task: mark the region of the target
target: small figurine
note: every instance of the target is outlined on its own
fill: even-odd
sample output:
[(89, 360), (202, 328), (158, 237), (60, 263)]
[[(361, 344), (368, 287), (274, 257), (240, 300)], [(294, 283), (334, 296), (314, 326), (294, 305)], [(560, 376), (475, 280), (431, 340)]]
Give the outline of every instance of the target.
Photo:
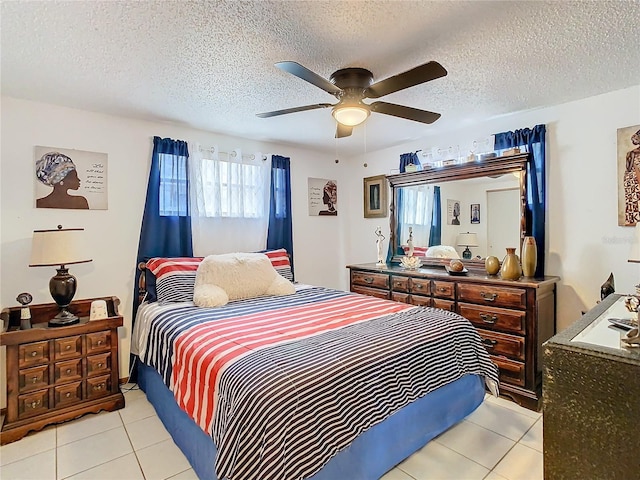
[(407, 241), (408, 249), (407, 255), (410, 257), (413, 257), (414, 249), (412, 231), (412, 227), (409, 227), (409, 237)]
[(385, 239), (384, 235), (382, 234), (380, 226), (378, 226), (375, 231), (377, 237), (376, 241), (377, 251), (377, 261), (376, 266), (382, 266), (386, 265), (385, 259), (383, 255), (383, 242)]
[(31, 318), (30, 309), (26, 306), (33, 300), (32, 295), (26, 292), (23, 292), (18, 295), (16, 299), (22, 306), (21, 311), (21, 316), (20, 329), (22, 330), (31, 329)]

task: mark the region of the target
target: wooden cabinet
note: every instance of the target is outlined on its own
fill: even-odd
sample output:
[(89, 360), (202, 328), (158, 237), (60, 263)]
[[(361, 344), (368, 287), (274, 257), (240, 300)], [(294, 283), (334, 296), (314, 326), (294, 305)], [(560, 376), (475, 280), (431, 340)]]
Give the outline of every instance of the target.
[(476, 327), (484, 345), (500, 372), (501, 394), (532, 410), (539, 410), (542, 384), (541, 344), (555, 334), (555, 310), (557, 277), (546, 277), (542, 279), (523, 278), (517, 281), (510, 281), (480, 273), (469, 272), (465, 275), (450, 275), (442, 268), (422, 268), (416, 271), (409, 271), (397, 266), (378, 267), (374, 264), (349, 265), (350, 272), (350, 289), (354, 292), (421, 306), (428, 306), (454, 311), (465, 317)]
[(100, 299), (107, 302), (108, 318), (89, 321), (90, 302), (97, 299), (80, 300), (71, 304), (69, 310), (80, 317), (80, 323), (66, 327), (48, 328), (47, 323), (57, 312), (57, 304), (30, 305), (33, 328), (20, 331), (20, 307), (2, 310), (3, 331), (0, 335), (0, 345), (6, 346), (7, 410), (0, 437), (1, 445), (20, 439), (32, 430), (39, 430), (49, 424), (63, 422), (90, 412), (96, 413), (102, 410), (112, 411), (124, 407), (124, 398), (119, 388), (118, 367), (118, 343), (117, 328), (123, 325), (123, 317), (117, 314), (118, 299), (114, 297)]

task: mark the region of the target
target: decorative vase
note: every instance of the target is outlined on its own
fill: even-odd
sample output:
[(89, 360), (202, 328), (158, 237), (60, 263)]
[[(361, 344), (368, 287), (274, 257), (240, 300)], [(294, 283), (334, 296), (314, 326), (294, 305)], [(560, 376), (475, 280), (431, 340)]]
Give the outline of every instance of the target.
[(502, 262), (500, 273), (501, 278), (508, 280), (518, 280), (522, 274), (522, 272), (519, 260), (515, 252), (515, 248), (506, 248), (507, 253)]
[(525, 236), (523, 240), (522, 253), (522, 272), (524, 276), (529, 277), (533, 277), (535, 274), (537, 263), (537, 247), (535, 239), (533, 236)]
[(498, 258), (494, 256), (488, 256), (485, 261), (485, 266), (486, 272), (490, 275), (496, 275), (500, 270), (500, 262)]

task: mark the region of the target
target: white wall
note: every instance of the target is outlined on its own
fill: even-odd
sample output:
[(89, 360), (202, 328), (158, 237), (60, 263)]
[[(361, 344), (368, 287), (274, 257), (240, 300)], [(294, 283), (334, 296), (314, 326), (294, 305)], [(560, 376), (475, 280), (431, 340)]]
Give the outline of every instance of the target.
[[(616, 129), (640, 124), (640, 85), (634, 87), (552, 107), (497, 118), (479, 125), (467, 125), (443, 135), (425, 137), (419, 140), (352, 159), (345, 177), (348, 182), (350, 217), (346, 258), (347, 263), (373, 262), (376, 258), (374, 230), (376, 225), (388, 224), (383, 232), (389, 239), (388, 219), (364, 219), (362, 213), (362, 177), (391, 173), (390, 169), (398, 169), (399, 154), (437, 146), (467, 145), (476, 139), (495, 133), (543, 124), (547, 124), (547, 243), (546, 274), (560, 276), (557, 300), (558, 330), (563, 330), (577, 319), (583, 311), (592, 308), (599, 299), (599, 289), (610, 273), (614, 273), (617, 292), (632, 292), (640, 279), (640, 268), (626, 262), (633, 238), (633, 228), (617, 226), (617, 198)], [(343, 287), (349, 284), (346, 272), (342, 277)]]
[[(190, 141), (198, 141), (204, 146), (217, 145), (224, 152), (240, 147), (245, 154), (255, 151), (280, 154), (291, 158), (293, 216), (296, 278), (302, 282), (339, 288), (345, 263), (342, 245), (347, 218), (341, 208), (344, 162), (335, 164), (335, 157), (308, 150), (218, 135), (171, 124), (128, 119), (4, 97), (1, 104), (2, 136), (0, 175), (1, 235), (0, 250), (0, 303), (3, 308), (17, 305), (16, 295), (24, 291), (32, 293), (35, 303), (52, 303), (48, 288), (49, 279), (55, 274), (55, 268), (28, 268), (33, 229), (55, 228), (59, 224), (68, 227), (83, 227), (92, 246), (93, 262), (71, 266), (70, 271), (79, 281), (75, 299), (114, 295), (120, 298), (126, 326), (120, 330), (120, 378), (128, 376), (129, 350), (134, 272), (154, 135)], [(39, 145), (108, 153), (108, 210), (89, 210), (35, 209), (34, 148)], [(309, 217), (307, 205), (307, 177), (331, 178), (339, 181), (338, 217)], [(0, 401), (6, 390), (0, 385)]]

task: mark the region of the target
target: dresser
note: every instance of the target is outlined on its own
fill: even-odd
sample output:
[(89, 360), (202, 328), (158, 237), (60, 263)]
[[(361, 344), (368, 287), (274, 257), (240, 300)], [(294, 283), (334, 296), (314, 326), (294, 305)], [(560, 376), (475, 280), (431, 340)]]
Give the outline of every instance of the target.
[(450, 310), (467, 318), (476, 328), (492, 360), (500, 368), (500, 393), (527, 408), (538, 411), (541, 405), (542, 361), (541, 344), (555, 334), (556, 288), (558, 277), (545, 277), (541, 279), (522, 278), (516, 281), (503, 280), (498, 277), (470, 271), (463, 275), (450, 275), (442, 267), (424, 268), (412, 271), (393, 265), (378, 267), (373, 263), (346, 266), (350, 271), (350, 290), (353, 292), (401, 302)]
[[(30, 306), (33, 329), (20, 330), (20, 306), (2, 310), (3, 330), (0, 334), (0, 345), (6, 346), (7, 403), (6, 414), (0, 435), (1, 445), (18, 440), (33, 430), (39, 430), (47, 425), (66, 421), (91, 412), (96, 413), (102, 410), (112, 411), (124, 407), (124, 398), (119, 388), (118, 367), (118, 341), (117, 328), (123, 325), (123, 317), (117, 313), (118, 299), (114, 297), (73, 301), (68, 310), (80, 317), (80, 323), (71, 326), (51, 328), (46, 323), (57, 314), (58, 308), (55, 303)], [(100, 320), (88, 320), (92, 300), (106, 300), (108, 317)]]
[(561, 479), (598, 479), (623, 480), (640, 478), (640, 468), (638, 419), (640, 415), (640, 347), (626, 347), (620, 340), (627, 335), (625, 331), (610, 325), (609, 318), (632, 318), (634, 314), (626, 310), (623, 296), (613, 294), (609, 296), (567, 329), (553, 337), (544, 344), (543, 428), (544, 478), (548, 480)]

